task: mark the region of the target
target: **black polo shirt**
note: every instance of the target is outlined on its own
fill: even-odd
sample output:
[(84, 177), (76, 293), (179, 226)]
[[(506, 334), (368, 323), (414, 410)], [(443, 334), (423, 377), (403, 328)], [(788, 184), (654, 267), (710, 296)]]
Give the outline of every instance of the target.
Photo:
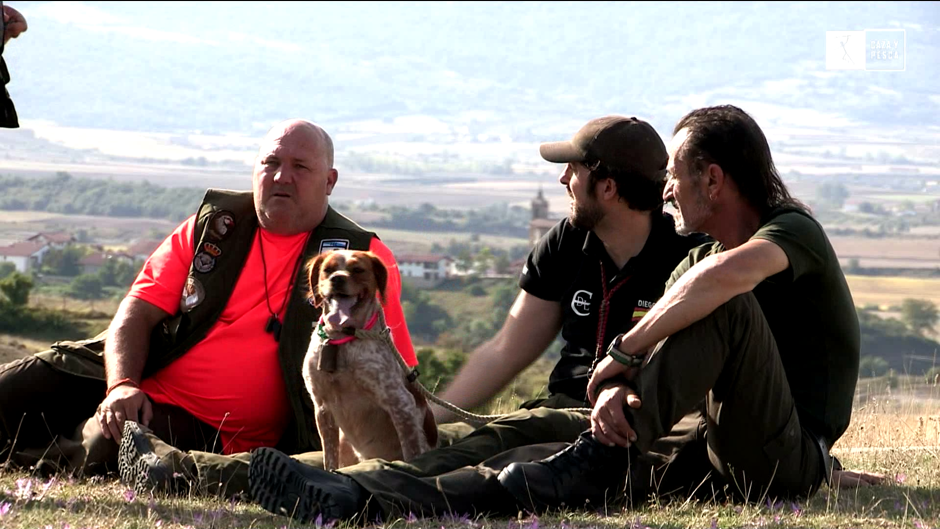
[(573, 227), (567, 219), (562, 220), (540, 239), (529, 255), (519, 282), (520, 287), (528, 293), (544, 300), (561, 302), (563, 311), (562, 337), (565, 342), (560, 359), (551, 374), (548, 389), (551, 394), (561, 393), (584, 401), (589, 371), (600, 349), (601, 355), (616, 335), (629, 331), (663, 294), (666, 282), (677, 265), (686, 258), (692, 248), (710, 242), (709, 238), (697, 234), (686, 237), (676, 234), (673, 219), (669, 214), (656, 212), (654, 216), (650, 236), (639, 254), (627, 262), (623, 269), (619, 270), (607, 253), (601, 241), (593, 232)]

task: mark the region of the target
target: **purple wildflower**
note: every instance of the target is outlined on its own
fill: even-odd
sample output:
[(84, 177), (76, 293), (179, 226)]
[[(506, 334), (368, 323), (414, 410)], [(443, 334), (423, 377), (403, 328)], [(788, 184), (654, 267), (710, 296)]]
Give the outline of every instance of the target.
[(413, 523), (417, 522), (418, 518), (417, 517), (413, 512), (409, 512), (408, 517), (407, 515), (406, 522), (409, 523)]
[(132, 489), (128, 489), (123, 493), (123, 497), (126, 502), (133, 502), (136, 497), (136, 492)]
[(718, 520), (717, 518), (714, 518), (711, 520), (710, 529), (718, 529)]
[(203, 522), (204, 515), (200, 512), (196, 512), (193, 516), (193, 519), (195, 523), (200, 524)]
[(13, 505), (9, 502), (2, 502), (4, 503), (0, 503), (0, 517), (4, 516), (9, 513)]
[(921, 521), (919, 520), (914, 520), (914, 525), (916, 529), (929, 529), (929, 527)]
[(32, 494), (32, 480), (27, 478), (25, 478), (16, 480), (17, 489), (14, 495), (17, 499), (21, 499), (26, 500), (30, 499)]
[(802, 509), (800, 505), (794, 502), (790, 502), (790, 508), (795, 517), (800, 517), (802, 514)]

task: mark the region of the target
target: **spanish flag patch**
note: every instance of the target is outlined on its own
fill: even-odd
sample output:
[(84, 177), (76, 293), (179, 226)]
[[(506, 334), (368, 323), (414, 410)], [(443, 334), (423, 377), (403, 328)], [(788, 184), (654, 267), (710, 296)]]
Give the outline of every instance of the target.
[(633, 313), (632, 322), (637, 322), (641, 320), (649, 311), (649, 309), (642, 307), (636, 307)]

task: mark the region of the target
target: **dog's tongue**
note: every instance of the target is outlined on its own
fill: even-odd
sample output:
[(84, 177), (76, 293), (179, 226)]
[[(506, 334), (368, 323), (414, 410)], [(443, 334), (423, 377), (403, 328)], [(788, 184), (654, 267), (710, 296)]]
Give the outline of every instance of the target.
[(329, 311), (325, 318), (328, 324), (333, 327), (344, 327), (352, 316), (352, 308), (356, 301), (356, 297), (345, 297), (341, 298), (333, 298), (330, 300)]

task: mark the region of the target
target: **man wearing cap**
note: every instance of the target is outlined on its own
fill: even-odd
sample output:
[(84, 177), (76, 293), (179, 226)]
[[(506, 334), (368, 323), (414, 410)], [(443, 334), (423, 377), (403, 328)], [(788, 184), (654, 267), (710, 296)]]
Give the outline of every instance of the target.
[[(648, 123), (632, 117), (608, 116), (589, 121), (570, 141), (543, 144), (539, 151), (546, 161), (566, 164), (560, 178), (571, 200), (569, 215), (544, 236), (530, 253), (519, 280), (521, 289), (500, 332), (474, 352), (442, 397), (464, 409), (483, 404), (540, 355), (560, 332), (565, 343), (548, 383), (549, 397), (524, 403), (522, 409), (486, 425), (450, 446), (432, 450), (408, 462), (368, 461), (331, 473), (305, 465), (273, 449), (260, 449), (252, 454), (249, 476), (252, 498), (268, 510), (303, 520), (349, 519), (365, 512), (369, 517), (445, 514), (515, 513), (516, 502), (501, 489), (496, 479), (499, 470), (513, 461), (530, 461), (552, 454), (590, 427), (587, 413), (557, 409), (587, 406), (585, 392), (590, 371), (615, 336), (629, 330), (661, 296), (670, 273), (703, 238), (677, 236), (672, 218), (662, 212), (662, 192), (668, 155), (659, 134)], [(448, 414), (438, 411), (438, 417), (446, 420)]]

